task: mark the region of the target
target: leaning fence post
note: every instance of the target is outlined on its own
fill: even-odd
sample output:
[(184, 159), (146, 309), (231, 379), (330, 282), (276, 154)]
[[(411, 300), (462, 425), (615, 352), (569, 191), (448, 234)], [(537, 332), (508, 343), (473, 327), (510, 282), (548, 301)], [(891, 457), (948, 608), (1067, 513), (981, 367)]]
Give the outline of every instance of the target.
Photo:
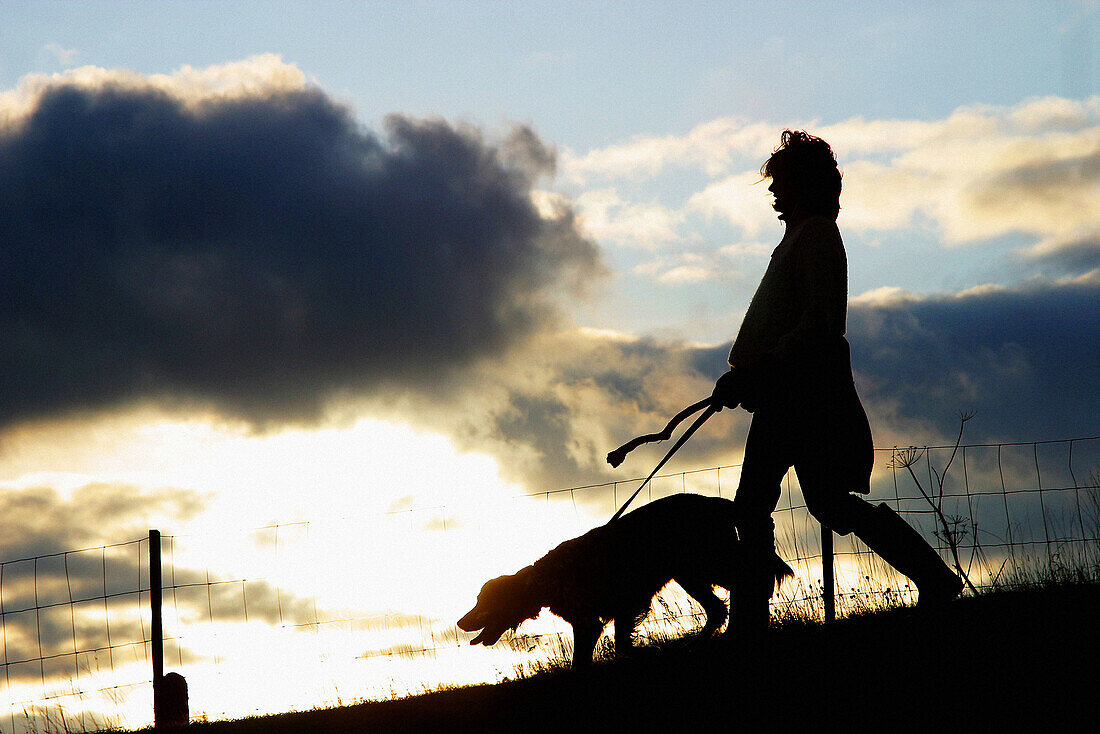
[(824, 619), (826, 623), (835, 621), (836, 616), (835, 611), (833, 555), (833, 531), (822, 523), (821, 530), (822, 591), (824, 606)]

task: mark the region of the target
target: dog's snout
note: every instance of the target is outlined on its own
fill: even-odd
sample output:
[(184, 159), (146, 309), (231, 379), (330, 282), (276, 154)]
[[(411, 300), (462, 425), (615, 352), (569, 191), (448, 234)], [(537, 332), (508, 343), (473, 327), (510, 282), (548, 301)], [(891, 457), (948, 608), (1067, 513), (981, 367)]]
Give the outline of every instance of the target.
[(457, 623), (457, 626), (462, 630), (468, 632), (472, 632), (482, 628), (484, 625), (477, 622), (476, 608), (475, 608), (462, 617)]
[(487, 627), (481, 631), (479, 635), (470, 641), (470, 645), (482, 644), (488, 646), (495, 644), (503, 635), (507, 628), (491, 629)]

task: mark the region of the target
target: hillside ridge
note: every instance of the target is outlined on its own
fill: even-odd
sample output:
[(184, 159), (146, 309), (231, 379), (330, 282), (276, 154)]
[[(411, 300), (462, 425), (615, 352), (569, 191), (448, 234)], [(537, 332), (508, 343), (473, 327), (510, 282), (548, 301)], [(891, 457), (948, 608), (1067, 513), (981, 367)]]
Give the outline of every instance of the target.
[(1080, 731), (1086, 716), (1095, 723), (1095, 672), (1100, 653), (1100, 630), (1093, 621), (1100, 597), (1100, 585), (1081, 584), (1020, 591), (1002, 591), (958, 600), (946, 608), (932, 613), (906, 608), (855, 616), (829, 625), (787, 622), (753, 645), (723, 640), (698, 644), (678, 643), (625, 660), (603, 663), (586, 670), (547, 673), (520, 680), (446, 690), (400, 700), (188, 726), (212, 734), (251, 734), (255, 732), (464, 732), (693, 731), (699, 729), (749, 732), (763, 728), (842, 727), (849, 731), (960, 730), (967, 727)]

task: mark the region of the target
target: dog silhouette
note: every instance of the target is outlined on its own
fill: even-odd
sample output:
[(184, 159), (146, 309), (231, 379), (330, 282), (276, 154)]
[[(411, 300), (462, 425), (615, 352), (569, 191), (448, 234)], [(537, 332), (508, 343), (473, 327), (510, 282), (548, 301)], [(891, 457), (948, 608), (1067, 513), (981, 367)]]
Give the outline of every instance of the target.
[[(673, 579), (706, 611), (706, 622), (699, 636), (708, 637), (715, 633), (728, 616), (726, 605), (713, 591), (714, 585), (729, 589), (733, 603), (748, 558), (741, 550), (734, 524), (733, 503), (729, 500), (692, 494), (680, 494), (657, 500), (579, 537), (560, 544), (535, 563), (512, 575), (498, 577), (485, 583), (472, 610), (456, 623), (461, 630), (480, 633), (469, 642), (490, 646), (526, 620), (536, 617), (545, 606), (572, 626), (574, 634), (573, 667), (591, 664), (593, 651), (605, 624), (615, 621), (615, 655), (626, 655), (631, 649), (633, 632), (648, 610), (653, 596)], [(794, 572), (774, 551), (766, 560), (777, 584)]]

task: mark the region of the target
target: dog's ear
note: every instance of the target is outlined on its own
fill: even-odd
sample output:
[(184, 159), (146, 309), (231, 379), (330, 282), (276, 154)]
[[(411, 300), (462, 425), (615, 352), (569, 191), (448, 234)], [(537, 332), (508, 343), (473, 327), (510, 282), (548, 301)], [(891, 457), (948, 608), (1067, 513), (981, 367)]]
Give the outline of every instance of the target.
[(532, 575), (529, 566), (515, 575), (501, 576), (486, 583), (479, 594), (476, 606), (457, 623), (460, 629), (470, 632), (482, 630), (469, 644), (493, 645), (508, 629), (514, 629), (525, 620), (537, 616), (542, 607), (537, 595)]
[(529, 598), (538, 595), (538, 580), (533, 566), (529, 565), (517, 572), (513, 577), (513, 585), (511, 591), (516, 597)]
[(484, 628), (501, 607), (502, 598), (507, 594), (512, 584), (512, 576), (505, 575), (490, 580), (485, 583), (479, 593), (474, 607), (457, 622), (457, 626), (464, 631), (471, 632)]

